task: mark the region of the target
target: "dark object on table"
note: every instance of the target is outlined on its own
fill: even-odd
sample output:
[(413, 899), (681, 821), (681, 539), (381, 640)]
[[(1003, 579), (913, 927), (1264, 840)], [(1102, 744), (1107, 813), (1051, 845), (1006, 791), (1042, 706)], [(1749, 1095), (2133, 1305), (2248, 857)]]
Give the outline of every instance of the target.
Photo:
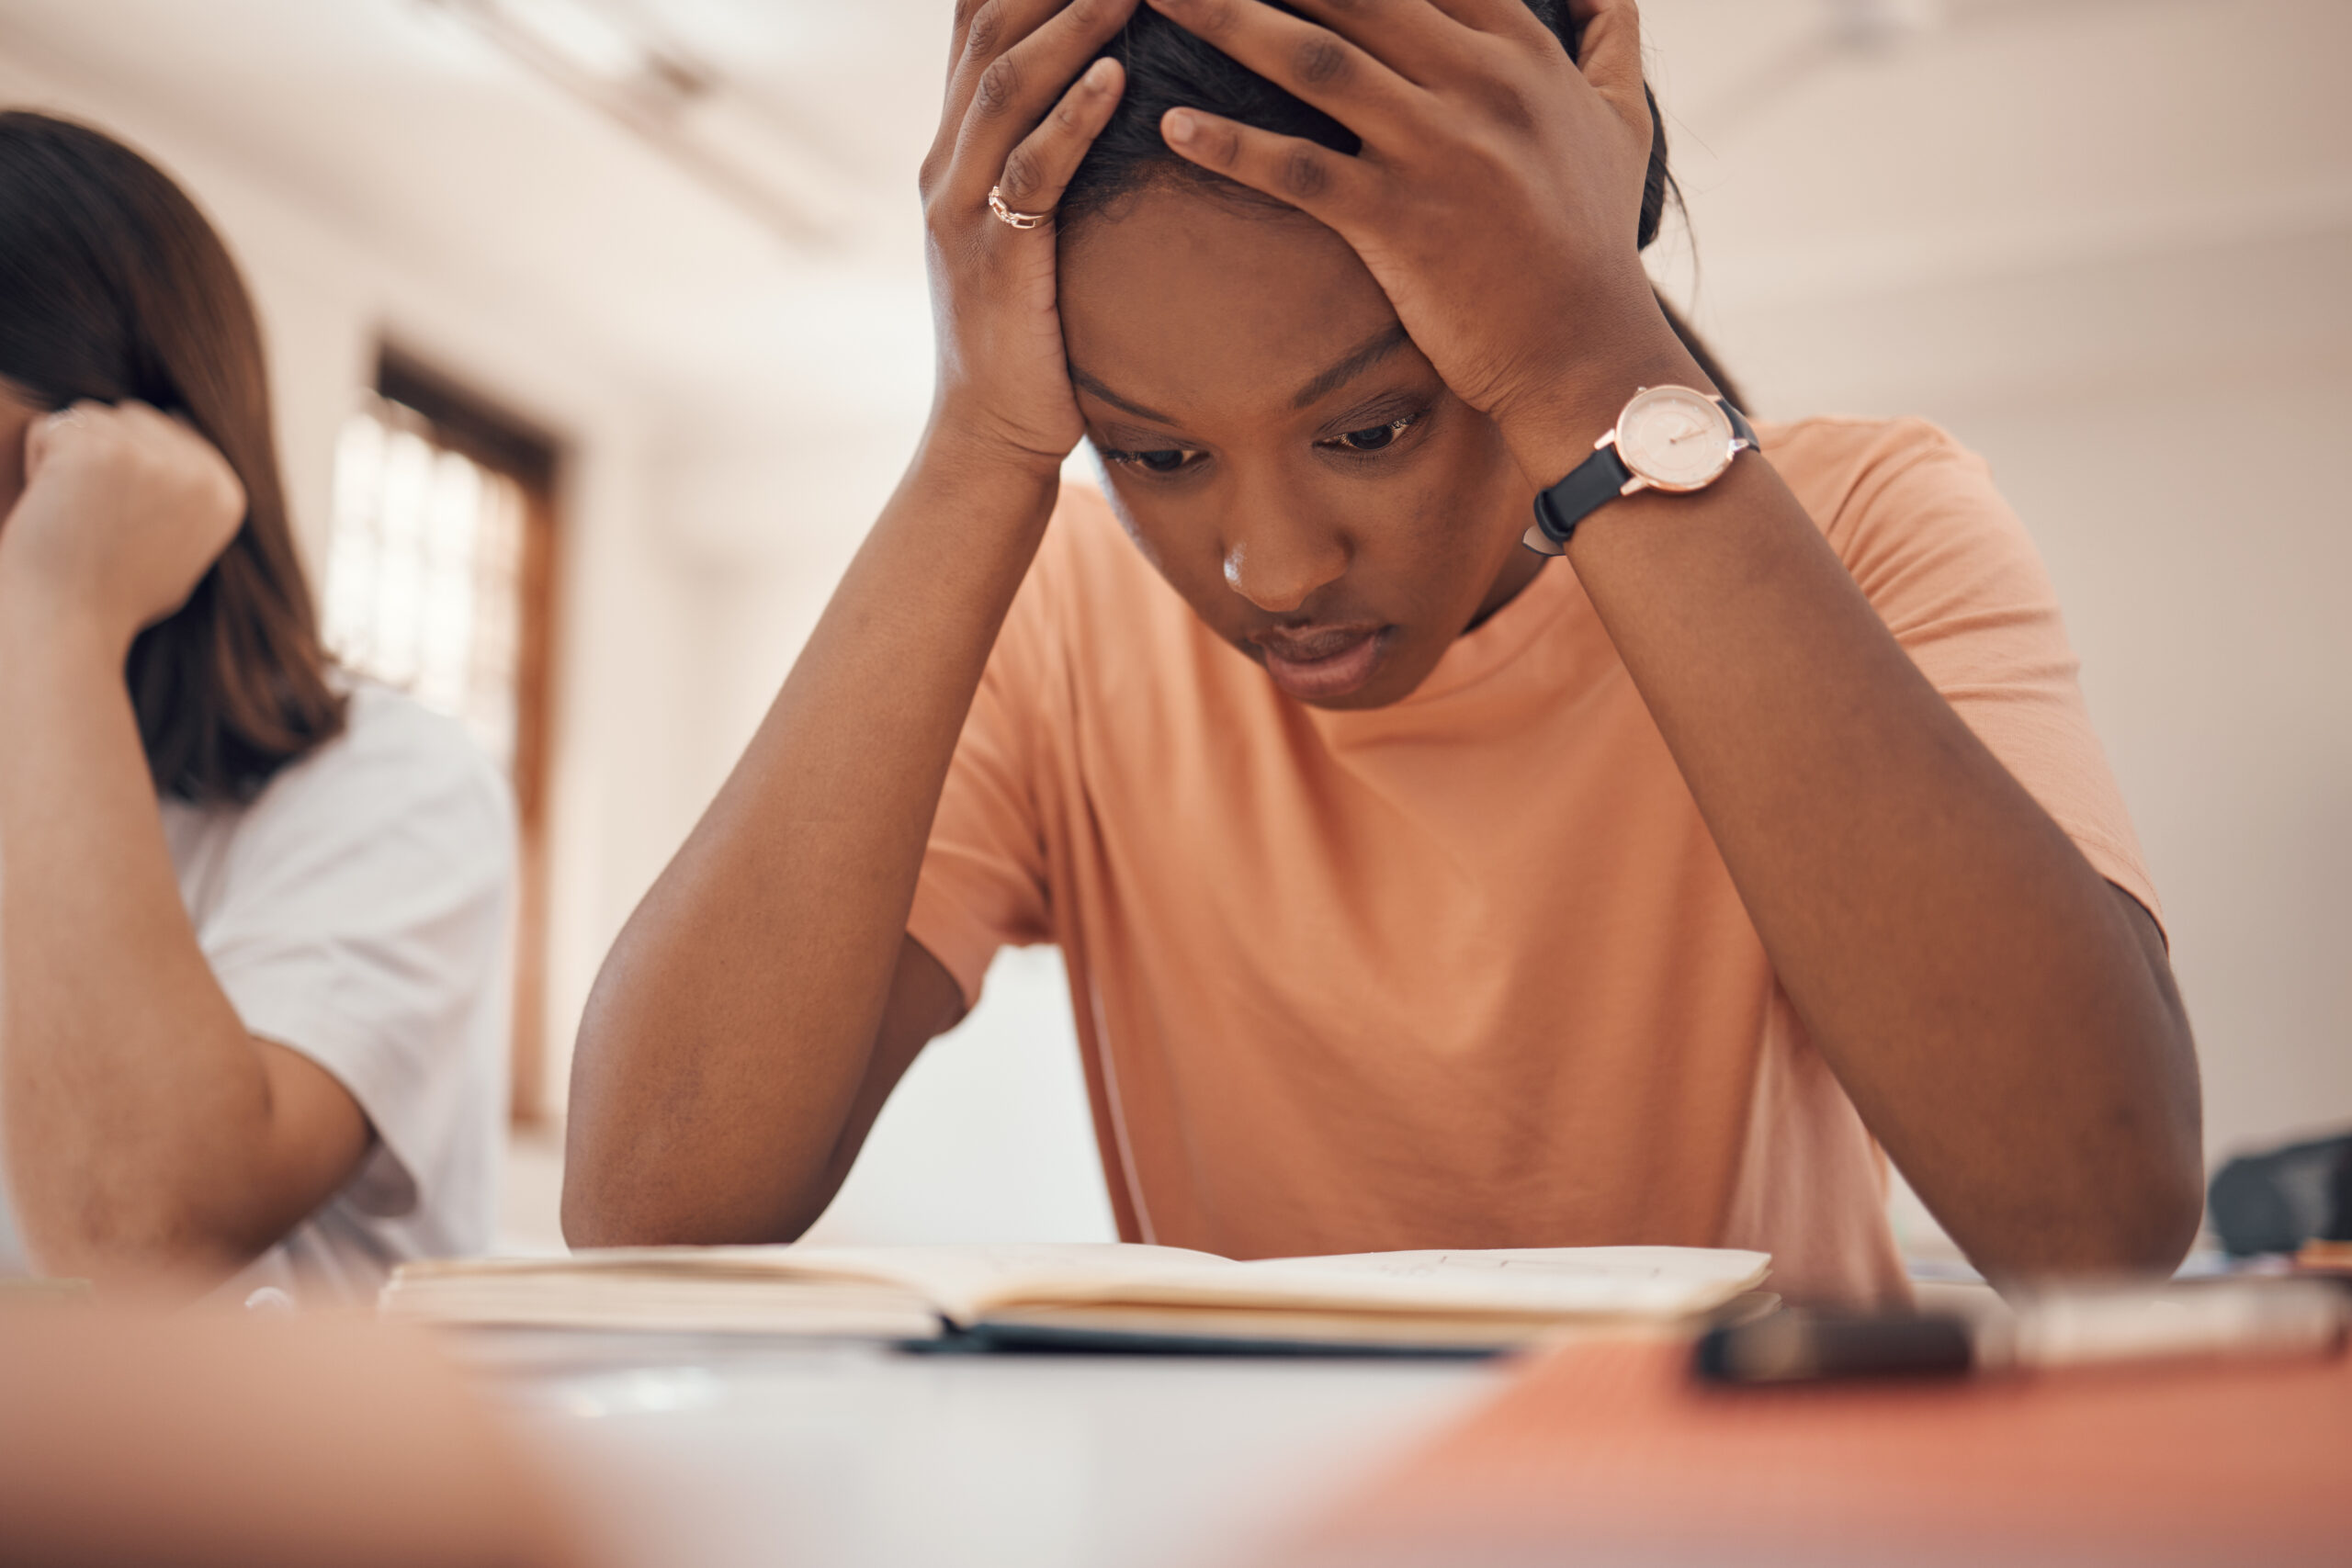
[(1438, 1360), (1484, 1360), (1513, 1353), (1519, 1347), (1496, 1344), (1474, 1345), (1252, 1337), (1061, 1327), (984, 1320), (966, 1327), (952, 1327), (939, 1338), (899, 1342), (899, 1350), (925, 1355), (1089, 1355), (1314, 1359)]
[(1975, 1337), (1969, 1322), (1957, 1314), (1930, 1313), (1871, 1314), (1791, 1310), (1753, 1322), (1712, 1329), (1698, 1339), (1693, 1355), (1693, 1371), (1707, 1382), (1754, 1385), (1861, 1379), (1956, 1377), (1968, 1374), (1977, 1364)]
[(2222, 1168), (2209, 1188), (2209, 1217), (2226, 1251), (2234, 1256), (2295, 1251), (2311, 1239), (2352, 1241), (2352, 1134), (2296, 1144), (2268, 1153), (2234, 1158)]

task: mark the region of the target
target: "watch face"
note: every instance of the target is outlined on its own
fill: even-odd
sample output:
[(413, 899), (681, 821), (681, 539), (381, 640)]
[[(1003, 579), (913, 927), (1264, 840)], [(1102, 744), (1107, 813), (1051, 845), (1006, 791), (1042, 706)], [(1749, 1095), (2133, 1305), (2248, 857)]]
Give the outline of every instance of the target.
[(1617, 449), (1629, 469), (1662, 491), (1693, 491), (1706, 486), (1721, 474), (1731, 462), (1734, 433), (1728, 418), (1712, 399), (1692, 389), (1670, 386), (1645, 389), (1627, 404), (1617, 425)]

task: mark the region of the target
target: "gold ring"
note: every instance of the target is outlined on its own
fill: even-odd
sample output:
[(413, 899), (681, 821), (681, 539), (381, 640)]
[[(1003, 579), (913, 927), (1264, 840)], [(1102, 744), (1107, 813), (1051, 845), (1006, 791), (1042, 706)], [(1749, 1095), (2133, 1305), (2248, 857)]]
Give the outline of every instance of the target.
[(988, 198), (989, 210), (999, 220), (1015, 230), (1028, 231), (1036, 229), (1047, 221), (1052, 213), (1026, 213), (1012, 209), (1003, 199), (1000, 186), (992, 187)]

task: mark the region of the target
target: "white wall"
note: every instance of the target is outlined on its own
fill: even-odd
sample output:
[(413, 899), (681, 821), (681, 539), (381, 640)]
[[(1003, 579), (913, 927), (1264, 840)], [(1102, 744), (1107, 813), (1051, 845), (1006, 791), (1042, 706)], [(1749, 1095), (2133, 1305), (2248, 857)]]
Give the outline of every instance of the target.
[(2352, 507), (2325, 455), (2352, 451), (2352, 378), (2342, 365), (2291, 360), (1952, 411), (1952, 428), (1990, 457), (2006, 491), (2032, 523), (2086, 658), (2085, 690), (2133, 813), (2166, 909), (2176, 970), (2199, 1032), (2205, 1070), (2209, 1149), (2217, 1156), (2299, 1130), (2352, 1126), (2352, 626), (2342, 596), (2352, 577)]
[[(1947, 102), (1911, 73), (1917, 103), (1887, 102), (1862, 63), (1798, 125), (1760, 126), (1690, 158), (1702, 270), (1696, 314), (1765, 412), (1925, 413), (1985, 456), (2052, 570), (2084, 667), (2083, 684), (2165, 902), (2173, 958), (2200, 1043), (2209, 1158), (2352, 1122), (2352, 625), (2341, 597), (2352, 577), (2352, 493), (2341, 473), (2352, 416), (2352, 100), (2334, 86), (2331, 51), (2352, 41), (2352, 9), (2272, 5), (2269, 26), (2214, 35), (2189, 8), (2154, 4), (2105, 65), (2084, 39), (2065, 73), (1962, 39), (1934, 69), (1972, 73), (1985, 99)], [(1951, 164), (2039, 194), (1988, 214), (1962, 188), (1943, 230), (1922, 232), (1953, 178), (1924, 162), (1901, 182), (1865, 137), (1858, 150), (1824, 139), (1821, 123), (1846, 112), (1879, 116), (1886, 141), (1916, 148), (1932, 128), (1956, 138), (2016, 138), (2019, 123), (2041, 127), (2054, 172), (2015, 146), (1989, 166), (1955, 151)], [(2222, 145), (2236, 150), (2227, 175), (2209, 171)], [(1686, 261), (1660, 270), (1687, 293)]]

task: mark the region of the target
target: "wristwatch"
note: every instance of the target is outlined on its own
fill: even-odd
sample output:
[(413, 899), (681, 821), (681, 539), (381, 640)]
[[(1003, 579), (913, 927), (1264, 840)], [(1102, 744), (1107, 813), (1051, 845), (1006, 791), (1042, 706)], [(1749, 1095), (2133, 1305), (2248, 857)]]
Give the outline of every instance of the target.
[(1558, 483), (1538, 493), (1535, 502), (1536, 522), (1522, 537), (1526, 547), (1546, 555), (1563, 555), (1575, 529), (1586, 516), (1611, 499), (1647, 489), (1680, 493), (1702, 490), (1721, 477), (1739, 451), (1761, 447), (1750, 423), (1729, 401), (1687, 387), (1670, 385), (1640, 389), (1623, 410), (1614, 427), (1597, 442), (1595, 452)]

